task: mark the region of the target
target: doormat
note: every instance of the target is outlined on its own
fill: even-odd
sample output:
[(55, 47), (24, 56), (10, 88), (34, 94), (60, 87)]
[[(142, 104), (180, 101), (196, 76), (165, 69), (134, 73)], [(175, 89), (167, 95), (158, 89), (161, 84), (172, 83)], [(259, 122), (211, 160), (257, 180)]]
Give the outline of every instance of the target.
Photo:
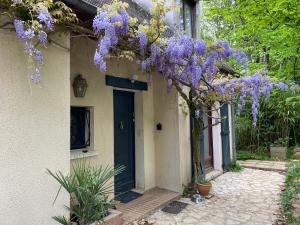
[(184, 209), (185, 209), (188, 204), (183, 202), (175, 201), (172, 202), (168, 205), (166, 207), (162, 208), (162, 211), (167, 213), (174, 214), (178, 214)]
[(127, 203), (138, 198), (138, 197), (142, 196), (142, 194), (132, 191), (128, 191), (128, 192), (121, 194), (116, 197), (116, 199), (122, 203)]

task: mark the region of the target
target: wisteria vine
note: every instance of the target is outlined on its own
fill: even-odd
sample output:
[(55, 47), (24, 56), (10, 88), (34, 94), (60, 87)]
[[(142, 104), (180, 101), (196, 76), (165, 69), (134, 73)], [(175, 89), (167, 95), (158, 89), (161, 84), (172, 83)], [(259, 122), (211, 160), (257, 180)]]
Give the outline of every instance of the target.
[[(285, 91), (288, 87), (283, 83), (273, 83), (265, 73), (257, 73), (252, 76), (246, 76), (238, 78), (233, 77), (227, 78), (222, 77), (220, 71), (220, 65), (232, 59), (233, 59), (245, 69), (247, 68), (247, 55), (242, 51), (231, 48), (227, 41), (220, 41), (214, 44), (208, 44), (201, 40), (195, 40), (184, 35), (168, 38), (165, 44), (157, 43), (149, 43), (148, 38), (145, 32), (139, 30), (129, 33), (129, 14), (122, 8), (110, 17), (105, 11), (99, 11), (98, 15), (94, 18), (93, 27), (95, 34), (99, 36), (98, 46), (95, 53), (94, 62), (102, 73), (106, 71), (106, 59), (109, 54), (111, 49), (116, 48), (120, 39), (127, 37), (130, 41), (132, 46), (138, 46), (142, 59), (140, 63), (142, 70), (148, 72), (155, 71), (160, 73), (166, 81), (168, 88), (175, 87), (185, 99), (196, 117), (200, 117), (201, 107), (207, 104), (211, 96), (215, 96), (214, 101), (228, 101), (238, 97), (238, 114), (243, 110), (247, 96), (252, 100), (252, 108), (253, 124), (256, 124), (260, 97), (263, 96), (268, 97), (274, 87)], [(183, 90), (185, 86), (190, 88), (194, 94), (192, 102), (185, 94)]]
[[(283, 90), (288, 88), (286, 84), (282, 83), (273, 83), (265, 73), (261, 72), (251, 76), (243, 76), (239, 78), (231, 76), (224, 76), (220, 68), (225, 63), (232, 59), (239, 64), (245, 69), (247, 68), (247, 55), (242, 51), (231, 48), (226, 40), (208, 44), (202, 40), (195, 39), (182, 35), (175, 35), (162, 41), (158, 37), (162, 36), (160, 32), (164, 31), (163, 26), (163, 19), (152, 20), (148, 26), (139, 26), (137, 22), (131, 24), (132, 19), (128, 14), (126, 10), (126, 4), (114, 0), (110, 6), (106, 5), (101, 8), (95, 17), (92, 25), (95, 37), (98, 37), (98, 43), (95, 51), (94, 62), (101, 72), (107, 71), (106, 61), (112, 50), (118, 49), (123, 50), (120, 42), (125, 40), (128, 44), (126, 51), (130, 50), (135, 53), (137, 60), (140, 64), (143, 71), (150, 73), (154, 71), (159, 72), (166, 81), (168, 89), (175, 87), (188, 104), (192, 115), (199, 118), (202, 106), (212, 104), (216, 101), (225, 102), (238, 97), (238, 113), (242, 112), (246, 99), (250, 98), (252, 102), (252, 109), (253, 123), (256, 124), (260, 97), (263, 96), (268, 97), (274, 87)], [(47, 32), (55, 30), (54, 20), (47, 7), (37, 7), (30, 13), (34, 20), (24, 21), (18, 18), (14, 18), (14, 25), (18, 38), (23, 42), (26, 53), (33, 59), (34, 70), (30, 77), (34, 83), (39, 83), (41, 79), (40, 69), (44, 62), (42, 52), (37, 46), (46, 46), (48, 42), (48, 37)], [(26, 2), (21, 0), (12, 0), (13, 7), (26, 4)], [(158, 17), (155, 12), (156, 18), (164, 18), (163, 5), (161, 2), (161, 8), (157, 11), (163, 14)], [(183, 91), (184, 87), (189, 87), (193, 96), (189, 96)], [(153, 38), (155, 31), (157, 36)], [(127, 48), (131, 45), (131, 49)]]

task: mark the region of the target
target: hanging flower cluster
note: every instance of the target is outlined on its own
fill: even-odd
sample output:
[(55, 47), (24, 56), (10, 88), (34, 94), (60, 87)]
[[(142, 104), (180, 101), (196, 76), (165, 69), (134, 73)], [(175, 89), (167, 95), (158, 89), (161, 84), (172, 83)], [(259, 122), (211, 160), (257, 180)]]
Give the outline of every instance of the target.
[[(106, 63), (105, 58), (108, 54), (110, 49), (118, 44), (119, 38), (127, 34), (129, 27), (128, 28), (129, 22), (129, 17), (126, 11), (123, 9), (117, 12), (112, 16), (110, 18), (107, 12), (101, 12), (94, 18), (93, 23), (93, 28), (97, 36), (101, 36), (99, 40), (95, 54), (94, 59), (94, 64), (99, 66), (99, 70), (102, 72), (106, 72)], [(101, 35), (104, 33), (104, 36)]]
[[(143, 70), (148, 72), (155, 71), (159, 72), (167, 82), (168, 88), (175, 87), (184, 96), (183, 87), (188, 87), (194, 91), (195, 95), (193, 99), (194, 112), (195, 117), (200, 116), (201, 107), (210, 101), (227, 101), (239, 97), (238, 112), (242, 110), (245, 104), (246, 97), (250, 97), (252, 101), (252, 109), (253, 123), (256, 124), (260, 97), (264, 96), (268, 97), (273, 88), (286, 89), (286, 84), (281, 83), (273, 84), (269, 77), (262, 73), (258, 73), (253, 76), (245, 76), (240, 78), (236, 78), (231, 76), (223, 77), (219, 67), (230, 60), (234, 60), (245, 69), (247, 68), (247, 56), (244, 52), (231, 48), (227, 41), (222, 41), (212, 44), (208, 44), (201, 40), (196, 40), (183, 35), (179, 35), (168, 39), (164, 42), (149, 42), (147, 35), (144, 31), (135, 27), (135, 31), (130, 33), (129, 30), (129, 17), (126, 10), (122, 9), (110, 17), (107, 12), (100, 10), (94, 20), (93, 27), (96, 34), (100, 36), (94, 59), (95, 64), (98, 65), (101, 72), (106, 72), (106, 67), (105, 60), (109, 54), (110, 50), (118, 45), (118, 41), (123, 37), (130, 36), (130, 41), (135, 43), (132, 45), (138, 48), (142, 59), (140, 63)], [(214, 100), (209, 99), (214, 96)]]
[(40, 71), (44, 61), (42, 52), (39, 48), (46, 47), (48, 43), (48, 33), (54, 32), (55, 24), (61, 24), (65, 22), (77, 22), (76, 16), (69, 7), (68, 7), (63, 3), (59, 1), (39, 0), (40, 1), (30, 0), (11, 0), (2, 2), (0, 7), (6, 11), (8, 16), (12, 18), (14, 27), (18, 37), (23, 43), (25, 53), (29, 56), (33, 69), (30, 73), (30, 78), (33, 83), (39, 83), (41, 80), (41, 75)]
[[(33, 60), (34, 64), (34, 71), (30, 76), (31, 80), (35, 83), (39, 83), (41, 79), (40, 69), (43, 64), (43, 55), (41, 51), (36, 47), (40, 44), (45, 47), (48, 41), (46, 31), (52, 31), (54, 28), (54, 21), (52, 17), (46, 7), (41, 7), (36, 10), (31, 12), (35, 14), (36, 20), (37, 22), (30, 21), (30, 22), (25, 21), (18, 19), (14, 19), (14, 25), (18, 38), (23, 42), (25, 51)], [(16, 7), (22, 7), (25, 3), (21, 0), (14, 0), (13, 3)]]

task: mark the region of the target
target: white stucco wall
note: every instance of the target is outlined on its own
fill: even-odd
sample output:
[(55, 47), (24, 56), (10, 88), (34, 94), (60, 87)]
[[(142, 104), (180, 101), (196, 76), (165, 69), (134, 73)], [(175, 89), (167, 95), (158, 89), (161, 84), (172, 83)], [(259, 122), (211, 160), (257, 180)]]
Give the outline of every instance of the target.
[[(16, 37), (15, 32), (0, 30), (0, 135), (0, 225), (51, 225), (57, 224), (51, 217), (55, 215), (60, 215), (64, 213), (63, 204), (69, 204), (69, 196), (63, 190), (53, 206), (53, 202), (59, 187), (55, 180), (46, 173), (46, 167), (53, 171), (60, 170), (64, 173), (69, 173), (69, 106), (70, 102), (69, 75), (70, 55), (68, 51), (58, 47), (50, 46), (44, 52), (45, 64), (42, 70), (43, 80), (40, 85), (30, 84), (28, 77), (28, 68), (27, 59), (23, 51), (23, 45)], [(69, 45), (69, 37), (61, 37), (64, 41), (65, 46)]]
[(190, 138), (189, 117), (183, 113), (179, 103), (180, 103), (178, 94), (175, 89), (167, 90), (165, 81), (159, 76), (154, 76), (153, 88), (154, 94), (154, 105), (155, 124), (162, 123), (162, 130), (155, 130), (156, 169), (156, 178), (157, 186), (163, 188), (179, 192), (181, 192), (183, 184), (187, 184), (190, 180), (191, 176), (191, 161)]
[(173, 89), (168, 92), (166, 89), (166, 85), (161, 77), (157, 76), (154, 76), (154, 98), (160, 98), (160, 101), (154, 101), (155, 113), (155, 124), (162, 123), (162, 130), (156, 130), (155, 133), (156, 164), (157, 169), (156, 177), (157, 175), (157, 184), (159, 187), (171, 190), (176, 191), (180, 190), (180, 159), (178, 138), (179, 136), (178, 111), (178, 107), (177, 100), (178, 96), (175, 90)]
[(213, 155), (214, 159), (213, 161), (214, 165), (214, 169), (219, 171), (223, 171), (222, 164), (222, 144), (221, 127), (221, 123), (217, 122), (220, 118), (220, 104), (221, 103), (217, 102), (215, 104), (215, 109), (218, 109), (212, 111), (212, 123), (215, 124), (217, 124), (212, 127), (213, 135)]
[[(71, 96), (71, 106), (78, 106), (93, 107), (93, 118), (94, 118), (92, 131), (93, 135), (93, 143), (90, 149), (96, 151), (97, 155), (86, 159), (94, 165), (114, 165), (114, 155), (113, 104), (113, 92), (114, 88), (105, 84), (105, 74), (100, 73), (98, 69), (93, 63), (93, 59), (95, 50), (96, 42), (82, 38), (77, 38), (71, 41), (71, 74), (70, 87), (72, 84), (73, 80), (76, 75), (81, 74), (87, 80), (88, 88), (84, 98), (75, 98), (72, 90), (70, 90)], [(155, 179), (155, 162), (154, 131), (153, 91), (150, 85), (148, 91), (139, 91), (127, 90), (135, 92), (135, 135), (136, 141), (135, 145), (136, 159), (136, 187), (146, 191), (156, 186)], [(112, 59), (108, 61), (106, 74), (119, 77), (129, 78), (134, 74), (138, 74), (138, 80), (146, 81), (146, 75), (141, 72), (138, 65), (133, 62), (122, 60)], [(72, 160), (74, 163), (76, 160)]]
[[(184, 111), (183, 110), (181, 106), (179, 105), (179, 110), (178, 109), (179, 115), (179, 133), (180, 149), (179, 154), (180, 152), (180, 166), (181, 166), (180, 170), (181, 180), (180, 179), (181, 187), (180, 192), (182, 191), (183, 185), (183, 184), (186, 185), (191, 182), (192, 171), (191, 146), (191, 141), (190, 122), (190, 118), (188, 113)], [(179, 104), (185, 100), (180, 97), (179, 97)]]

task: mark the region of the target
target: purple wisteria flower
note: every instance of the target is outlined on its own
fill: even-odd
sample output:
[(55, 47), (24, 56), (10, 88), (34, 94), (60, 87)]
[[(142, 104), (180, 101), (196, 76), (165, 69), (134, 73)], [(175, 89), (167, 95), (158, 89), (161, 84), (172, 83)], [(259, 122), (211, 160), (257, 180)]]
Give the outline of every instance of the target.
[(46, 26), (49, 30), (53, 30), (54, 28), (54, 23), (53, 19), (48, 10), (44, 9), (40, 9), (39, 13), (37, 17), (40, 22), (45, 24)]
[(205, 55), (206, 51), (206, 43), (200, 40), (196, 40), (195, 43), (195, 47), (194, 47), (196, 55), (201, 56)]
[(39, 34), (39, 40), (41, 44), (46, 45), (48, 42), (47, 37), (47, 33), (43, 31), (40, 31)]
[(35, 35), (34, 31), (30, 28), (28, 29), (24, 32), (25, 37), (27, 40), (31, 39), (35, 37)]
[(14, 21), (14, 25), (18, 38), (19, 38), (23, 41), (26, 40), (25, 30), (24, 29), (24, 25), (23, 21), (16, 19)]
[[(43, 56), (42, 52), (35, 47), (32, 42), (33, 40), (36, 36), (36, 32), (31, 27), (25, 28), (25, 22), (17, 19), (15, 19), (14, 22), (15, 29), (18, 37), (23, 43), (24, 45), (24, 49), (25, 53), (29, 55), (34, 60), (35, 66), (35, 70), (33, 74), (29, 76), (33, 83), (37, 83), (40, 82), (41, 78), (40, 71), (39, 67), (43, 64)], [(47, 33), (42, 30), (38, 32), (38, 38), (40, 43), (44, 45), (48, 44), (47, 43)]]
[(198, 108), (196, 111), (195, 109), (195, 116), (196, 118), (200, 118), (201, 114), (201, 112)]
[(36, 49), (35, 48), (34, 53), (35, 61), (37, 64), (42, 65), (43, 63), (43, 55), (41, 51)]
[(40, 83), (42, 78), (40, 72), (41, 71), (37, 68), (36, 68), (34, 73), (30, 76), (31, 81), (36, 84)]
[(93, 29), (96, 34), (99, 34), (102, 30), (107, 28), (107, 27), (110, 23), (108, 16), (109, 15), (105, 12), (99, 12), (101, 13), (97, 14), (93, 21)]
[(219, 44), (222, 48), (223, 46), (225, 57), (230, 57), (233, 53), (233, 49), (231, 48), (226, 40), (222, 40), (224, 41), (220, 41)]
[(288, 85), (286, 83), (280, 82), (276, 84), (275, 83), (275, 87), (281, 90), (287, 90), (288, 89)]
[(97, 48), (95, 52), (94, 59), (94, 64), (98, 66), (101, 72), (106, 72), (106, 61), (104, 60), (109, 53), (110, 49), (116, 46), (121, 36), (127, 34), (128, 31), (129, 17), (125, 10), (121, 10), (118, 14), (114, 15), (111, 19), (106, 12), (99, 12), (96, 16), (93, 21), (93, 29), (96, 35), (104, 34), (103, 38), (99, 39)]
[(141, 31), (140, 33), (139, 31), (139, 42), (141, 54), (144, 54), (145, 50), (146, 49), (148, 40), (145, 32)]
[(248, 65), (248, 58), (246, 54), (242, 51), (238, 50), (234, 50), (236, 51), (233, 51), (233, 55), (236, 59), (237, 63), (243, 66), (244, 69), (247, 69)]

